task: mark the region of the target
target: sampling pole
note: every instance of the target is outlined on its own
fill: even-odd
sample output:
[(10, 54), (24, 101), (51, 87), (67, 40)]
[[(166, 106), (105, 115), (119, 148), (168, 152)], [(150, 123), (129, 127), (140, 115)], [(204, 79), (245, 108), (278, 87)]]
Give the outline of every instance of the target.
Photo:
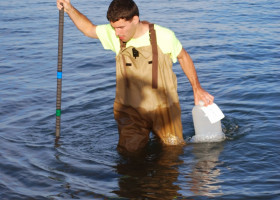
[(57, 74), (57, 89), (56, 108), (56, 137), (58, 138), (60, 135), (60, 130), (61, 112), (61, 100), (62, 82), (62, 66), (63, 48), (63, 37), (64, 19), (64, 9), (60, 9), (62, 10), (59, 10), (59, 24), (58, 43), (58, 55)]

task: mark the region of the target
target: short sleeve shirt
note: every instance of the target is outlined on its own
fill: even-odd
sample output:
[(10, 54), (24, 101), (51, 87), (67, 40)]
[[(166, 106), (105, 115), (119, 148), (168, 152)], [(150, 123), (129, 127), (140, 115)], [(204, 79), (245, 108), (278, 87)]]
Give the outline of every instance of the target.
[[(155, 28), (156, 33), (157, 37), (157, 44), (164, 54), (170, 54), (170, 57), (174, 63), (177, 62), (177, 57), (181, 51), (182, 50), (182, 46), (180, 42), (176, 37), (173, 31), (171, 31), (171, 30), (155, 24), (154, 28)], [(104, 48), (104, 49), (111, 50), (116, 53), (116, 55), (119, 53), (120, 49), (120, 43), (119, 39), (115, 34), (115, 32), (113, 28), (110, 24), (107, 24), (103, 25), (98, 25), (96, 30), (98, 37), (102, 44)], [(140, 37), (135, 39), (133, 38), (126, 43), (126, 47), (132, 46), (137, 48), (138, 47), (146, 46), (150, 45), (149, 31), (148, 30), (145, 34)]]

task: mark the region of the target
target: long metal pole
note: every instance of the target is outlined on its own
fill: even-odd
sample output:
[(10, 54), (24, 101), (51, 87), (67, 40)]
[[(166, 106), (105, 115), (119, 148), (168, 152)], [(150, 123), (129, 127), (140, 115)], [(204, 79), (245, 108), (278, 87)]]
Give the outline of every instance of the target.
[(63, 37), (64, 19), (64, 11), (62, 8), (59, 12), (59, 24), (58, 43), (58, 55), (57, 74), (57, 90), (56, 109), (56, 137), (58, 138), (60, 135), (60, 130), (61, 112), (61, 100), (62, 82), (62, 67), (63, 49)]

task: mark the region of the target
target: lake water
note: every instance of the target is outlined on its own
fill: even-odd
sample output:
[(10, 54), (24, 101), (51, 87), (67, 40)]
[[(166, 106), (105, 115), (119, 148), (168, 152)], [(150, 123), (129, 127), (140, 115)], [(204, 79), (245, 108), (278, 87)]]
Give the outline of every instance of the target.
[[(0, 199), (158, 199), (162, 200), (211, 199), (258, 199), (273, 200), (280, 199), (280, 108), (279, 104), (280, 96), (280, 1), (248, 0), (225, 1), (211, 0), (144, 1), (137, 0), (142, 20), (147, 20), (167, 27), (173, 30), (194, 61), (201, 84), (208, 91), (215, 96), (215, 100), (226, 116), (221, 122), (227, 138), (223, 143), (189, 144), (183, 147), (162, 148), (152, 137), (146, 154), (133, 159), (122, 157), (116, 150), (118, 138), (117, 126), (113, 117), (113, 104), (115, 92), (115, 68), (114, 53), (103, 50), (99, 41), (84, 37), (73, 25), (69, 17), (65, 14), (62, 101), (61, 136), (59, 140), (55, 140), (56, 79), (57, 63), (58, 14), (55, 1), (45, 0), (30, 0), (20, 1), (13, 0), (0, 2), (0, 132)], [(177, 62), (173, 67), (178, 79), (178, 90), (181, 102), (184, 137), (187, 141), (194, 133), (191, 111), (193, 104), (192, 88)], [(96, 24), (107, 23), (106, 13), (110, 0), (96, 1), (81, 0), (72, 2), (82, 12)]]

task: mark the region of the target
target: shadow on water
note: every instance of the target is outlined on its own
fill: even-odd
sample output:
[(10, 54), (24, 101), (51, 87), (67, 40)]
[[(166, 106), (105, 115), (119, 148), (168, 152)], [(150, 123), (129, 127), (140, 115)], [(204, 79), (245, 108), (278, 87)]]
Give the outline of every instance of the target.
[(119, 196), (129, 199), (174, 199), (174, 197), (179, 196), (178, 190), (180, 189), (178, 185), (175, 184), (179, 175), (178, 166), (184, 162), (178, 157), (183, 153), (183, 148), (180, 146), (161, 146), (159, 142), (154, 140), (150, 142), (149, 146), (147, 148), (145, 153), (136, 157), (120, 157), (117, 166), (115, 167), (118, 174), (120, 175), (119, 180), (119, 189), (113, 192)]
[[(142, 199), (181, 200), (200, 199), (200, 197), (218, 197), (222, 195), (221, 184), (219, 177), (222, 173), (219, 168), (220, 163), (219, 156), (224, 148), (224, 142), (218, 143), (201, 143), (193, 144), (184, 147), (180, 146), (163, 146), (157, 137), (151, 137), (148, 145), (143, 153), (132, 156), (124, 156), (120, 154), (114, 161), (115, 165), (111, 169), (117, 173), (118, 188), (110, 192), (117, 197), (110, 197), (106, 195), (98, 194), (98, 191), (93, 190), (77, 188), (74, 183), (68, 182), (66, 177), (80, 175), (85, 175), (89, 178), (95, 178), (96, 175), (94, 171), (95, 165), (95, 160), (88, 160), (92, 169), (87, 172), (81, 172), (80, 170), (87, 166), (76, 166), (76, 164), (62, 161), (58, 152), (54, 155), (57, 161), (57, 175), (60, 179), (64, 179), (63, 184), (64, 190), (58, 194), (54, 196), (75, 198), (82, 197), (98, 199), (127, 199)], [(193, 157), (191, 160), (187, 159), (184, 150), (189, 149), (193, 149), (187, 153), (192, 153)], [(55, 146), (58, 150), (63, 147), (63, 143), (56, 139)], [(183, 185), (188, 185), (188, 191), (193, 195), (187, 196), (184, 193), (184, 189)], [(190, 167), (190, 172), (186, 173), (180, 169), (185, 165)], [(182, 182), (182, 175), (187, 180), (187, 184)], [(111, 177), (106, 177), (110, 179)]]
[[(184, 147), (176, 146), (161, 146), (158, 141), (151, 141), (146, 153), (136, 157), (120, 157), (115, 168), (120, 177), (119, 178), (119, 189), (112, 192), (119, 196), (128, 199), (146, 199), (181, 200), (200, 199), (200, 197), (218, 197), (223, 195), (221, 187), (222, 181), (218, 180), (221, 173), (219, 166), (221, 163), (219, 160), (219, 156), (223, 149), (224, 143), (204, 143), (192, 144), (192, 152), (194, 156), (193, 160), (184, 161), (182, 158), (184, 157)], [(183, 185), (189, 185), (188, 191), (181, 192), (184, 190), (181, 184), (177, 184), (183, 172), (179, 168), (180, 166), (193, 164), (190, 173), (183, 175), (189, 181)], [(185, 196), (184, 192), (186, 192), (191, 195)]]
[[(125, 156), (120, 153), (115, 162), (116, 165), (112, 168), (118, 175), (118, 188), (110, 193), (116, 194), (116, 197), (110, 197), (97, 193), (100, 191), (91, 190), (90, 192), (89, 188), (79, 189), (74, 185), (76, 184), (67, 181), (68, 176), (82, 175), (83, 174), (90, 178), (96, 166), (94, 165), (95, 161), (92, 160), (87, 162), (93, 162), (91, 166), (92, 170), (89, 173), (77, 171), (84, 166), (76, 166), (75, 164), (63, 161), (59, 152), (55, 154), (55, 158), (57, 162), (56, 166), (57, 170), (56, 175), (60, 180), (65, 179), (62, 184), (64, 189), (58, 194), (52, 196), (54, 197), (71, 198), (69, 199), (80, 198), (88, 198), (108, 200), (133, 199), (165, 199), (167, 200), (174, 199), (179, 196), (178, 190), (180, 190), (179, 186), (175, 184), (178, 181), (179, 171), (178, 167), (184, 162), (178, 157), (183, 154), (183, 146), (162, 146), (158, 138), (152, 137), (148, 145), (142, 153), (132, 156)], [(55, 148), (59, 151), (63, 148), (63, 144), (59, 139), (55, 139)], [(67, 158), (68, 161), (71, 158)], [(106, 177), (110, 179), (111, 177)]]

